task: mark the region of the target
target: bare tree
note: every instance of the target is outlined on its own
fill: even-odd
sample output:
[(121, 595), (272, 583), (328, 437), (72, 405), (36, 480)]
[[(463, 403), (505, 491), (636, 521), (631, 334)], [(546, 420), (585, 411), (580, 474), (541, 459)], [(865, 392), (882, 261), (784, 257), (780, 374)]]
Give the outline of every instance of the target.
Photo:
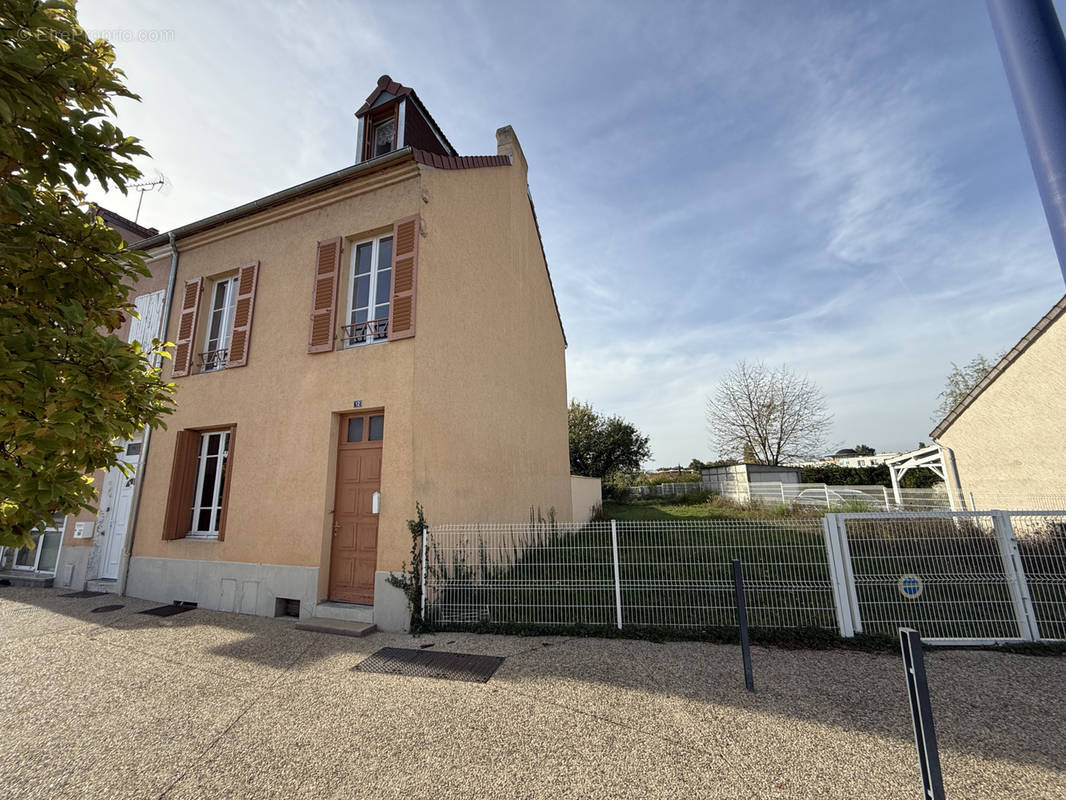
[(716, 394), (708, 399), (707, 418), (710, 435), (723, 457), (737, 457), (750, 449), (758, 463), (777, 465), (791, 459), (819, 454), (832, 421), (822, 391), (805, 376), (799, 375), (786, 365), (776, 369), (768, 367), (762, 362), (741, 361), (722, 381)]

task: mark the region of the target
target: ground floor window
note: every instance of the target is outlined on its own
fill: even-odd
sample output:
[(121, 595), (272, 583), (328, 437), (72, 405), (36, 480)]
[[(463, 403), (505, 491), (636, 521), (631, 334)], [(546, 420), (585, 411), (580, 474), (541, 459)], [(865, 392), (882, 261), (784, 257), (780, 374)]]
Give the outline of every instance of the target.
[(226, 431), (203, 432), (200, 436), (200, 444), (197, 466), (196, 481), (191, 512), (189, 535), (193, 537), (215, 538), (218, 534), (223, 501), (230, 432)]
[(163, 530), (163, 539), (172, 540), (185, 538), (219, 540), (224, 539), (227, 519), (227, 498), (232, 482), (232, 475), (236, 424), (202, 429), (185, 429), (177, 432)]
[(17, 569), (29, 570), (51, 573), (55, 573), (62, 537), (63, 515), (56, 515), (53, 519), (53, 523), (41, 533), (34, 536), (35, 548), (22, 547), (16, 551), (12, 566)]

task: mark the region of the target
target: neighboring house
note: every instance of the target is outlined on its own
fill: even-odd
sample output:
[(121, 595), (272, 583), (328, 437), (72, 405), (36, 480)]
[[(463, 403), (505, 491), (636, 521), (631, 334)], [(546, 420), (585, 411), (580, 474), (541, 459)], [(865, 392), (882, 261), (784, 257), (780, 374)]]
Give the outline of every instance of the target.
[(960, 485), (966, 494), (972, 493), (978, 508), (997, 507), (1013, 508), (1052, 504), (1059, 509), (1066, 500), (1066, 297), (1061, 299), (993, 368), (932, 431), (933, 439), (954, 455), (954, 485)]
[(536, 508), (567, 521), (571, 515), (564, 335), (527, 185), (527, 162), (512, 128), (498, 129), (495, 155), (460, 157), (412, 90), (384, 76), (357, 114), (359, 162), (349, 167), (138, 243), (158, 265), (178, 264), (167, 338), (177, 346), (163, 377), (176, 383), (176, 412), (149, 438), (141, 497), (133, 510), (133, 542), (125, 591), (132, 596), (263, 615), (296, 614), (369, 621), (391, 630), (407, 624), (406, 598), (386, 581), (411, 555), (412, 539), (407, 524), (421, 502), (429, 523), (521, 522)]
[[(53, 579), (60, 586), (84, 586), (87, 580), (117, 578), (125, 536), (125, 528), (136, 479), (124, 477), (119, 469), (97, 472), (93, 477), (98, 494), (98, 514), (88, 511), (56, 518), (54, 526), (40, 536), (34, 549), (23, 548), (0, 562), (45, 581)], [(168, 265), (159, 262), (151, 265), (151, 275), (136, 282), (129, 296), (140, 314), (140, 319), (128, 317), (115, 335), (124, 340), (148, 342), (159, 335), (169, 272)], [(104, 222), (118, 232), (126, 243), (130, 244), (157, 234), (157, 229), (144, 227), (102, 207), (96, 207), (95, 212)], [(118, 443), (124, 450), (124, 460), (136, 466), (142, 436)]]

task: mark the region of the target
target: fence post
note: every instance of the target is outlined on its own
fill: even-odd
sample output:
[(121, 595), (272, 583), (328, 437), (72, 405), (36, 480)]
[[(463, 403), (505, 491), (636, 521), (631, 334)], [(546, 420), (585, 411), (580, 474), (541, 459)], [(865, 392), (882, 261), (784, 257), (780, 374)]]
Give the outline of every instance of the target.
[(836, 532), (836, 514), (827, 514), (823, 519), (823, 534), (825, 542), (827, 562), (830, 573), (832, 591), (840, 635), (849, 638), (854, 636), (854, 629), (849, 606), (848, 589)]
[(857, 589), (847, 535), (846, 515), (835, 514), (835, 520), (837, 540), (843, 572), (844, 584), (847, 589), (847, 596), (850, 612), (850, 619), (853, 630), (853, 635), (863, 632), (861, 615), (858, 603)]
[(899, 628), (899, 635), (907, 685), (923, 789), (923, 797), (929, 800), (945, 800), (937, 743), (931, 709), (931, 705), (924, 665), (924, 655), (919, 634), (915, 629)]
[(428, 526), (423, 526), (422, 535), (422, 552), (421, 575), (421, 588), (420, 599), (421, 603), (420, 614), (422, 622), (425, 625), (426, 599), (427, 556)]
[(1041, 641), (1040, 632), (1028, 588), (1027, 580), (1015, 537), (1010, 515), (1002, 511), (992, 512), (992, 517), (1002, 562), (1021, 638), (1030, 641)]
[(829, 488), (827, 484), (823, 484), (825, 494), (826, 504), (827, 511), (830, 507), (830, 499)]
[(889, 503), (887, 487), (882, 487), (884, 497), (885, 511), (886, 513), (892, 510)]
[(739, 630), (746, 689), (750, 692), (755, 692), (751, 659), (749, 633), (744, 592), (742, 566), (739, 559), (733, 559), (732, 563)]
[(613, 565), (615, 592), (616, 610), (616, 622), (618, 630), (622, 628), (622, 607), (620, 581), (620, 575), (619, 552), (617, 532), (617, 521), (612, 519), (610, 523), (611, 529), (612, 548), (613, 556)]

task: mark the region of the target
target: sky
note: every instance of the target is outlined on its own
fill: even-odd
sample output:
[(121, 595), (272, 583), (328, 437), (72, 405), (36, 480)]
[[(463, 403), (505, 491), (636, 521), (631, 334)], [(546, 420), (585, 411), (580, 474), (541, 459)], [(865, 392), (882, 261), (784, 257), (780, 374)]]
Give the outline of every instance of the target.
[[(119, 65), (142, 101), (118, 104), (119, 127), (140, 139), (153, 157), (139, 164), (148, 176), (166, 175), (166, 189), (145, 195), (140, 223), (166, 231), (354, 163), (355, 113), (383, 73), (415, 90), (461, 155), (496, 154), (495, 129), (512, 124), (529, 162), (529, 179), (566, 335), (568, 395), (632, 422), (651, 438), (652, 466), (717, 458), (705, 419), (707, 398), (740, 359), (789, 365), (821, 387), (834, 420), (824, 450), (864, 443), (884, 452), (910, 449), (929, 439), (935, 406), (952, 364), (1010, 349), (1065, 292), (984, 2), (576, 2), (121, 2), (82, 0), (78, 10), (84, 28), (114, 41)], [(97, 192), (91, 198), (132, 219), (138, 198)]]

